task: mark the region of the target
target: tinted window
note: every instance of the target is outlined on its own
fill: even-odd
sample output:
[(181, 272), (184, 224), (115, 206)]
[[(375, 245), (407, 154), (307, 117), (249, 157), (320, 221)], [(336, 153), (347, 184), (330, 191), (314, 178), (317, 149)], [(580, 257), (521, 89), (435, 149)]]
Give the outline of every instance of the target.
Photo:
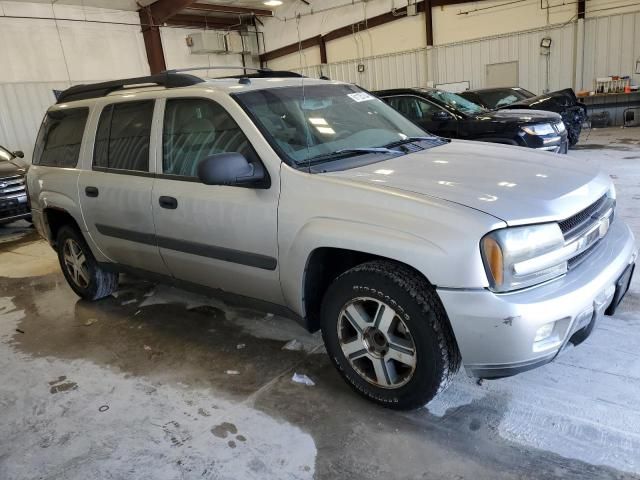
[(163, 133), (163, 172), (167, 174), (193, 177), (197, 176), (197, 167), (200, 161), (210, 155), (219, 153), (232, 152), (239, 152), (251, 161), (256, 161), (255, 155), (247, 139), (239, 127), (223, 107), (212, 101), (204, 99), (169, 99), (166, 104)]
[(96, 137), (94, 152), (94, 166), (98, 167), (124, 170), (149, 171), (149, 147), (154, 101), (150, 101), (118, 103), (105, 107), (100, 117)]
[(515, 88), (511, 89), (478, 92), (482, 100), (489, 108), (499, 108), (533, 96), (533, 94), (523, 89)]
[(79, 108), (75, 109), (51, 111), (46, 114), (38, 135), (34, 150), (33, 163), (37, 165), (74, 168), (77, 164), (84, 130), (89, 112), (89, 108)]
[(429, 120), (432, 114), (440, 109), (429, 102), (414, 96), (398, 96), (385, 99), (392, 107), (408, 118), (414, 121)]
[(425, 90), (425, 94), (431, 98), (437, 101), (445, 104), (456, 111), (471, 115), (480, 114), (486, 111), (484, 108), (472, 102), (461, 96), (454, 93), (433, 89), (435, 90)]

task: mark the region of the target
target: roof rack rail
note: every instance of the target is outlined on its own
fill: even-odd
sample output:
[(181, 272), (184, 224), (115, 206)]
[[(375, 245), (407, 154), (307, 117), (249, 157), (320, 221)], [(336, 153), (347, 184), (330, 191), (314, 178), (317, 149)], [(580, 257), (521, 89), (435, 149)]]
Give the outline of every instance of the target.
[(204, 82), (204, 80), (196, 76), (168, 71), (163, 73), (148, 76), (116, 80), (92, 84), (85, 84), (73, 86), (68, 89), (61, 92), (57, 99), (57, 104), (73, 101), (80, 100), (103, 97), (115, 91), (125, 89), (123, 88), (138, 85), (142, 86), (148, 84), (162, 86), (166, 88), (175, 88), (193, 85)]
[[(260, 68), (240, 66), (206, 66), (202, 67), (197, 67), (168, 70), (164, 73), (179, 73), (193, 71), (222, 70), (244, 70), (244, 74), (219, 77), (224, 79), (235, 78), (266, 78), (283, 77), (288, 78), (292, 77), (297, 78), (305, 77), (298, 73), (290, 71), (275, 71), (268, 68)], [(254, 73), (247, 74), (247, 71), (256, 72)]]

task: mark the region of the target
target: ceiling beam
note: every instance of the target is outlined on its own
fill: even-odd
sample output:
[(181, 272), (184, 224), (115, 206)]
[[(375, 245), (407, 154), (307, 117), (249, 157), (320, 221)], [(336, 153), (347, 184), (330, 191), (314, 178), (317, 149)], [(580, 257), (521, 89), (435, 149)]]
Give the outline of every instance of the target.
[(164, 22), (168, 25), (175, 26), (181, 26), (198, 27), (214, 29), (218, 28), (227, 29), (234, 27), (240, 27), (238, 18), (209, 17), (198, 15), (193, 15), (177, 14), (168, 19)]
[[(375, 27), (406, 18), (406, 7), (402, 7), (393, 12), (388, 12), (372, 17), (368, 19), (338, 28), (329, 32), (324, 35), (311, 37), (301, 41), (287, 45), (260, 55), (260, 61), (267, 61), (297, 52), (300, 48), (304, 49), (320, 45), (321, 40), (323, 43), (345, 37), (364, 30)], [(470, 2), (470, 0), (422, 0), (416, 3), (418, 13), (425, 13), (426, 42), (428, 46), (433, 46), (433, 19), (431, 9), (435, 7), (460, 4)]]
[(269, 16), (273, 16), (273, 12), (271, 10), (250, 8), (246, 7), (238, 7), (232, 6), (197, 3), (193, 3), (186, 8), (189, 10), (212, 13), (219, 13), (243, 15)]
[(179, 12), (195, 2), (195, 0), (158, 0), (146, 7), (141, 8), (149, 11), (155, 24), (161, 24), (165, 22), (170, 18), (179, 13)]
[(264, 53), (260, 55), (260, 59), (262, 62), (271, 60), (294, 53), (309, 48), (320, 45), (321, 35), (316, 36), (305, 39), (300, 42), (296, 42), (274, 50)]
[(585, 18), (586, 8), (586, 1), (584, 0), (578, 0), (577, 7), (578, 13), (577, 11), (578, 19), (583, 19)]
[(424, 5), (425, 20), (426, 36), (426, 46), (433, 46), (433, 27), (432, 4), (432, 0), (425, 0), (422, 5)]
[(151, 74), (155, 74), (166, 70), (166, 66), (162, 44), (159, 28), (154, 23), (149, 10), (144, 8), (138, 11), (140, 18), (144, 43)]

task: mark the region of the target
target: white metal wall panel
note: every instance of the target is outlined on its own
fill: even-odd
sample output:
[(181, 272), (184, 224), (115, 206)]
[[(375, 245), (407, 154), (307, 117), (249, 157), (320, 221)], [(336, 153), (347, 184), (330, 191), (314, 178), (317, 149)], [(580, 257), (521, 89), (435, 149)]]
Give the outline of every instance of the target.
[(588, 18), (585, 23), (584, 77), (583, 75), (584, 88), (592, 89), (594, 78), (612, 75), (631, 75), (636, 82), (640, 82), (640, 74), (635, 74), (635, 66), (636, 60), (640, 59), (640, 12), (619, 15), (593, 18)]
[[(547, 58), (540, 53), (540, 40), (545, 37), (551, 37), (552, 43), (548, 72), (548, 89), (553, 90), (574, 86), (574, 74), (576, 35), (576, 23), (564, 25), (468, 41), (385, 55), (334, 63), (322, 66), (311, 66), (296, 70), (311, 77), (318, 77), (322, 67), (322, 73), (333, 79), (355, 83), (372, 90), (390, 88), (425, 86), (429, 83), (449, 83), (469, 81), (472, 89), (485, 87), (486, 64), (518, 61), (520, 86), (541, 94), (547, 86)], [(631, 32), (631, 25), (635, 25), (635, 45), (640, 45), (640, 27), (636, 24), (625, 18), (622, 29)], [(637, 58), (639, 54), (626, 51), (622, 56), (626, 58)], [(365, 72), (359, 73), (356, 67), (360, 63), (365, 64)], [(633, 43), (633, 39), (624, 41)]]
[(11, 150), (23, 150), (25, 154), (25, 159), (31, 161), (33, 148), (39, 127), (45, 112), (56, 101), (52, 90), (62, 90), (71, 86), (66, 82), (44, 82), (40, 83), (0, 83), (0, 144)]
[[(316, 78), (323, 74), (333, 79), (357, 84), (369, 90), (375, 90), (391, 88), (427, 86), (427, 49), (420, 49), (400, 53), (369, 57), (361, 60), (352, 60), (319, 66), (305, 67), (296, 71), (308, 76)], [(358, 72), (358, 64), (363, 64), (365, 68), (364, 72)]]
[(485, 88), (486, 72), (486, 65), (514, 61), (519, 61), (519, 72), (520, 86), (540, 94), (546, 87), (547, 59), (540, 52), (540, 40), (545, 37), (552, 38), (551, 54), (549, 60), (549, 89), (553, 90), (573, 86), (573, 73), (575, 41), (575, 24), (570, 24), (565, 26), (506, 35), (433, 47), (434, 62), (433, 67), (433, 78), (436, 83), (448, 83), (468, 80), (471, 84), (471, 88)]

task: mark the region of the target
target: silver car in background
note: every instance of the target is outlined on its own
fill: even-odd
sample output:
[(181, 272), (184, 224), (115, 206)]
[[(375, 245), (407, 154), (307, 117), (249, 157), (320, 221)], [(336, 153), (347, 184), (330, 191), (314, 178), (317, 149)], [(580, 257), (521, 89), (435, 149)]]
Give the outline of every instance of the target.
[(353, 85), (259, 72), (251, 76), (209, 80), (170, 71), (157, 76), (70, 88), (48, 111), (38, 138), (28, 182), (36, 228), (58, 252), (62, 270), (74, 292), (92, 301), (112, 294), (121, 271), (200, 290), (295, 318), (311, 331), (321, 329), (329, 357), (349, 385), (368, 399), (395, 409), (421, 407), (446, 387), (462, 363), (470, 375), (488, 379), (512, 375), (552, 361), (567, 344), (584, 341), (602, 314), (612, 314), (628, 288), (637, 255), (632, 232), (615, 214), (615, 190), (607, 175), (562, 156), (501, 145), (442, 139), (428, 134), (378, 99)]

